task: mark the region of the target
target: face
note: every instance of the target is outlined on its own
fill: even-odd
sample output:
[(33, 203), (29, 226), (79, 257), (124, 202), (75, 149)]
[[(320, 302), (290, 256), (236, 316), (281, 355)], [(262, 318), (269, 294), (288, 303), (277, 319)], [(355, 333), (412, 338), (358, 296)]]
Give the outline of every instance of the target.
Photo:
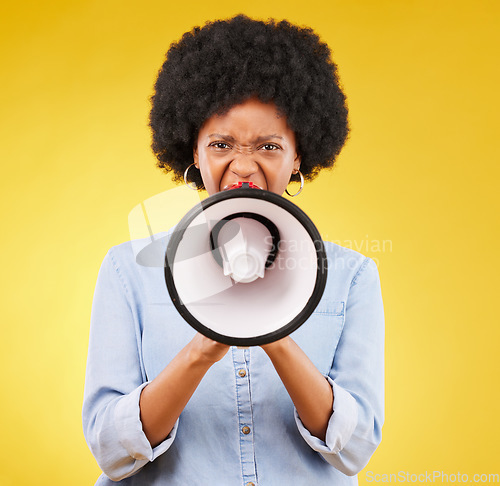
[(261, 188), (281, 195), (287, 187), (292, 173), (296, 173), (300, 166), (300, 158), (297, 153), (295, 135), (288, 125), (285, 117), (279, 114), (274, 103), (263, 103), (256, 99), (251, 99), (235, 106), (222, 115), (215, 115), (208, 119), (201, 127), (193, 154), (196, 167), (200, 169), (205, 188), (210, 196), (237, 182), (252, 182)]

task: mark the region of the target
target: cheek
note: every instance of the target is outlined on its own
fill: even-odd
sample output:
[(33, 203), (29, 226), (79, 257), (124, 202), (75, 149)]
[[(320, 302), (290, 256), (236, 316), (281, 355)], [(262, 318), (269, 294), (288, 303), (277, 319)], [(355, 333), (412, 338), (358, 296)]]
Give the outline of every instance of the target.
[(274, 178), (278, 178), (280, 179), (285, 178), (289, 178), (293, 170), (294, 166), (294, 157), (291, 155), (287, 155), (279, 159), (277, 159), (271, 164), (267, 164), (268, 171), (274, 175)]
[(208, 157), (206, 153), (201, 152), (199, 158), (199, 165), (200, 171), (206, 190), (210, 195), (219, 191), (220, 182), (225, 172), (226, 165), (224, 161)]
[(289, 182), (292, 173), (293, 167), (293, 158), (291, 164), (289, 160), (283, 161), (279, 164), (266, 166), (265, 175), (268, 185), (268, 190), (281, 194), (284, 192)]

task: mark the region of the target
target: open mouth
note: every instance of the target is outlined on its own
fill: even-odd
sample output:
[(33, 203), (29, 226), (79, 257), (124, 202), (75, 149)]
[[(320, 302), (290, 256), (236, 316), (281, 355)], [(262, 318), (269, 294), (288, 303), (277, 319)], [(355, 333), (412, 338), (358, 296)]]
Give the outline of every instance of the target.
[(248, 187), (246, 188), (257, 189), (262, 189), (261, 187), (252, 182), (246, 181), (240, 181), (235, 183), (226, 185), (222, 190), (224, 191), (234, 189)]

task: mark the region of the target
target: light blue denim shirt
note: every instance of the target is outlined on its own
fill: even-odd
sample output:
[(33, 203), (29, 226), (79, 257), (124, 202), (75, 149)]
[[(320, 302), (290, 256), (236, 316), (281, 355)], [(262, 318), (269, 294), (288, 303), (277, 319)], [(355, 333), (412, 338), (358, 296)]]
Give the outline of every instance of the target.
[(129, 485), (218, 486), (346, 485), (357, 485), (356, 474), (364, 467), (380, 442), (383, 419), (384, 375), (384, 315), (378, 271), (374, 261), (356, 252), (331, 243), (325, 243), (329, 267), (327, 285), (322, 300), (310, 318), (291, 336), (331, 384), (334, 395), (333, 411), (328, 427), (325, 442), (311, 435), (302, 424), (285, 389), (265, 352), (259, 347), (244, 349), (232, 347), (223, 359), (210, 368), (182, 413), (170, 435), (153, 449), (142, 431), (139, 409), (140, 392), (193, 337), (195, 332), (180, 316), (171, 302), (164, 281), (163, 266), (147, 267), (136, 263), (136, 254), (150, 240), (135, 240), (112, 248), (105, 257), (99, 273), (93, 303), (83, 411), (84, 431), (87, 442), (104, 474), (97, 481), (96, 485), (109, 485), (116, 481)]

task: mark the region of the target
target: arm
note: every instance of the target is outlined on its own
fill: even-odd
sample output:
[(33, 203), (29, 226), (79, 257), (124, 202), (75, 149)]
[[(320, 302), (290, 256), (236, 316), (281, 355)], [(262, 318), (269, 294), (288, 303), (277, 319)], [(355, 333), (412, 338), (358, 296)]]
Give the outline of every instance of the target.
[(329, 420), (332, 413), (334, 399), (332, 389), (326, 378), (321, 374), (300, 347), (289, 336), (278, 341), (261, 346), (269, 357), (288, 392), (294, 404), (301, 421), (310, 433), (324, 441)]
[(113, 249), (108, 252), (101, 266), (97, 280), (92, 307), (88, 355), (83, 406), (83, 428), (87, 443), (102, 471), (113, 480), (119, 480), (134, 474), (155, 457), (167, 450), (173, 440), (175, 433), (157, 449), (153, 450), (143, 432), (139, 416), (139, 399), (142, 389), (146, 385), (147, 380), (141, 357), (139, 312), (135, 303), (134, 290), (126, 285), (123, 275), (124, 270), (120, 267)]
[[(187, 401), (209, 366), (225, 353), (224, 348), (201, 336), (196, 336), (165, 369), (156, 379), (148, 383), (141, 356), (140, 293), (131, 283), (136, 277), (127, 280), (124, 276), (126, 272), (112, 249), (105, 258), (99, 272), (93, 303), (83, 409), (83, 428), (88, 445), (102, 470), (110, 478), (117, 481), (135, 474), (146, 464), (165, 452), (173, 442), (176, 432), (176, 420), (185, 405), (172, 407), (172, 403), (178, 400)], [(169, 392), (176, 393), (175, 398), (166, 398)], [(150, 430), (159, 427), (158, 436)], [(181, 384), (182, 390), (177, 390), (176, 383)], [(166, 404), (157, 405), (165, 400)]]
[[(351, 283), (346, 304), (344, 328), (336, 351), (332, 368), (329, 373), (336, 395), (336, 402), (340, 397), (346, 406), (339, 410), (339, 414), (348, 412), (347, 399), (351, 400), (357, 411), (357, 420), (349, 440), (334, 446), (331, 453), (322, 453), (325, 460), (348, 475), (356, 474), (365, 467), (381, 440), (381, 431), (384, 418), (384, 313), (378, 269), (374, 261), (366, 257)], [(334, 404), (333, 420), (336, 413)]]
[[(276, 349), (265, 348), (296, 407), (296, 421), (300, 432), (307, 444), (333, 466), (346, 475), (354, 475), (364, 468), (381, 440), (381, 429), (384, 417), (384, 316), (378, 270), (374, 262), (366, 257), (351, 281), (346, 303), (344, 326), (327, 379), (318, 372), (308, 358), (304, 358), (298, 350), (288, 355), (280, 348), (285, 343), (275, 342)], [(332, 402), (328, 401), (323, 385), (328, 383), (333, 393)], [(287, 348), (289, 352), (298, 346), (294, 343)], [(333, 409), (327, 410), (327, 403), (333, 404)]]
[(176, 356), (155, 379), (143, 389), (140, 399), (140, 414), (144, 432), (150, 443), (154, 447), (161, 443), (168, 436), (179, 416), (202, 379), (210, 367), (227, 353), (229, 346), (213, 341), (198, 333)]

